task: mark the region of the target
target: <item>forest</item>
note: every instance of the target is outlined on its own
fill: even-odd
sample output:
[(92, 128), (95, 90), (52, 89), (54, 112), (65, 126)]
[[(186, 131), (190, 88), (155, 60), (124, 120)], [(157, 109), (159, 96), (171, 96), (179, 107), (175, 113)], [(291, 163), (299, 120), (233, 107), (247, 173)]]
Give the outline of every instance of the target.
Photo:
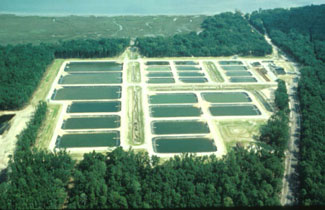
[[(136, 153), (132, 150), (124, 151), (120, 147), (107, 154), (93, 153), (85, 154), (81, 162), (75, 163), (67, 153), (63, 151), (56, 153), (34, 149), (35, 139), (46, 114), (47, 104), (41, 101), (32, 120), (18, 138), (17, 147), (15, 152), (9, 163), (6, 180), (0, 184), (0, 206), (5, 209), (58, 208), (82, 208), (86, 209), (103, 208), (185, 208), (247, 206), (279, 206), (279, 195), (281, 191), (283, 171), (283, 145), (286, 145), (288, 131), (282, 128), (287, 125), (287, 116), (276, 102), (277, 109), (270, 121), (261, 128), (260, 146), (246, 149), (237, 146), (221, 159), (217, 159), (214, 155), (199, 157), (194, 155), (184, 154), (170, 159), (162, 163), (157, 156), (148, 157), (148, 153)], [(282, 102), (287, 96), (286, 89), (279, 83), (276, 96), (277, 100)]]
[(103, 39), (101, 40), (76, 40), (66, 41), (54, 44), (42, 44), (35, 46), (30, 44), (26, 45), (6, 46), (0, 46), (0, 110), (10, 110), (22, 108), (29, 100), (33, 93), (36, 89), (48, 65), (50, 65), (55, 58), (90, 58), (111, 57), (121, 54), (129, 44), (129, 39)]
[(250, 55), (257, 56), (263, 56), (272, 52), (272, 48), (259, 33), (251, 27), (246, 19), (239, 12), (233, 13), (228, 12), (206, 18), (201, 25), (202, 31), (199, 33), (192, 32), (187, 34), (177, 35), (170, 37), (156, 37), (138, 38), (136, 41), (136, 46), (138, 47), (141, 54), (148, 57), (169, 57), (192, 56), (227, 56), (236, 55), (246, 56)]
[(261, 33), (268, 33), (274, 43), (277, 45), (286, 53), (301, 64), (300, 72), (301, 76), (299, 83), (298, 92), (300, 103), (302, 120), (301, 125), (300, 153), (299, 162), (299, 176), (300, 184), (299, 201), (301, 205), (325, 205), (325, 132), (325, 91), (325, 28), (325, 4), (318, 6), (311, 6), (289, 9), (291, 10), (281, 9), (259, 11), (252, 13), (250, 17), (250, 21)]

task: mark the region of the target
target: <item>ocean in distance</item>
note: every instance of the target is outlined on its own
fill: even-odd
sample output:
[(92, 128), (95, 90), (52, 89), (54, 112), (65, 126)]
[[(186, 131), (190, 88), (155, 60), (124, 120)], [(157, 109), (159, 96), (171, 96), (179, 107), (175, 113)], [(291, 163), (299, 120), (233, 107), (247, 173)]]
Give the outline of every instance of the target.
[(325, 0), (0, 0), (0, 13), (5, 14), (30, 15), (51, 16), (81, 15), (86, 16), (92, 15), (99, 16), (141, 15), (196, 15), (201, 14), (210, 15), (222, 12), (239, 10), (243, 12), (251, 12), (260, 8), (264, 9), (281, 8), (286, 8), (310, 5), (324, 4)]

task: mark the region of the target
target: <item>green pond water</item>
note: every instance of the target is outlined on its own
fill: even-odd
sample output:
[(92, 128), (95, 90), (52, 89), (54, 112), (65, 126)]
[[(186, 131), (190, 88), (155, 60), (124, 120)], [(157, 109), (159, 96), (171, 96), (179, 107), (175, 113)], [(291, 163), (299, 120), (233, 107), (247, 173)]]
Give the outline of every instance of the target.
[(71, 72), (76, 71), (121, 71), (123, 67), (123, 64), (119, 64), (115, 62), (71, 62), (65, 66), (65, 71)]
[(147, 82), (148, 83), (175, 83), (175, 80), (172, 78), (149, 78)]
[(219, 61), (219, 64), (222, 65), (243, 65), (242, 61)]
[(120, 144), (120, 135), (118, 131), (114, 131), (114, 132), (103, 133), (75, 134), (66, 134), (61, 137), (57, 139), (56, 146), (58, 148), (68, 148), (89, 147), (112, 147), (119, 146)]
[(198, 72), (178, 72), (178, 75), (182, 77), (182, 76), (185, 77), (196, 77), (205, 76), (204, 73)]
[(0, 118), (0, 135), (2, 135), (6, 129), (7, 130), (10, 126), (9, 121), (16, 115), (12, 114), (9, 114), (7, 115), (1, 115)]
[(172, 69), (168, 66), (150, 66), (145, 69), (148, 71), (169, 71)]
[(247, 67), (243, 66), (221, 66), (222, 68), (223, 69), (227, 71), (243, 71), (247, 70)]
[(198, 101), (196, 95), (192, 93), (172, 93), (168, 94), (162, 93), (163, 94), (158, 94), (149, 96), (149, 103), (152, 104), (171, 104), (188, 103), (197, 103)]
[(180, 81), (186, 83), (206, 83), (207, 81), (207, 79), (205, 78), (179, 78)]
[(191, 117), (200, 116), (202, 113), (200, 108), (189, 105), (160, 105), (156, 106), (151, 106), (150, 109), (150, 113), (151, 117)]
[(174, 61), (175, 65), (198, 65), (198, 62), (190, 61), (175, 61), (175, 63)]
[(54, 100), (82, 100), (103, 99), (117, 99), (121, 97), (121, 87), (119, 86), (77, 86), (73, 87), (64, 87), (56, 91), (56, 93), (54, 97)]
[(120, 127), (120, 116), (114, 115), (110, 116), (90, 117), (73, 117), (69, 118), (65, 121), (64, 122), (62, 126), (62, 129), (90, 129), (109, 128), (116, 128)]
[(252, 74), (248, 71), (229, 71), (225, 73), (227, 74), (225, 75), (230, 76), (251, 76)]
[(116, 72), (112, 73), (77, 73), (69, 74), (65, 76), (60, 79), (59, 84), (113, 84), (122, 83), (122, 73), (120, 72)]
[(157, 138), (153, 138), (153, 147), (155, 152), (158, 153), (187, 153), (208, 152), (214, 152), (218, 150), (214, 144), (212, 139), (204, 138), (196, 137), (198, 138), (188, 138), (184, 137), (180, 138), (174, 137), (170, 137), (166, 138), (162, 137), (155, 137)]
[(67, 113), (76, 113), (95, 112), (119, 112), (121, 109), (121, 102), (119, 101), (112, 101), (108, 102), (73, 102), (67, 109)]
[(230, 80), (230, 82), (238, 83), (243, 82), (257, 82), (257, 80), (253, 77), (231, 77)]
[(202, 96), (205, 101), (212, 103), (228, 103), (245, 102), (250, 102), (252, 101), (248, 95), (247, 93), (243, 92), (204, 92), (206, 93), (201, 93)]
[(181, 71), (182, 70), (187, 70), (185, 71), (191, 70), (189, 71), (193, 70), (191, 71), (195, 70), (196, 71), (201, 70), (201, 68), (194, 66), (176, 66), (176, 69)]
[(173, 76), (172, 72), (149, 72), (147, 75), (147, 77), (173, 77)]
[(203, 133), (209, 133), (210, 131), (207, 123), (205, 122), (185, 120), (183, 121), (153, 121), (152, 124), (152, 133), (155, 134), (183, 134), (198, 133), (196, 134)]
[(261, 113), (255, 105), (214, 105), (209, 108), (211, 115), (216, 116), (243, 116), (260, 115)]
[(148, 61), (147, 60), (146, 65), (169, 65), (169, 62), (167, 61)]

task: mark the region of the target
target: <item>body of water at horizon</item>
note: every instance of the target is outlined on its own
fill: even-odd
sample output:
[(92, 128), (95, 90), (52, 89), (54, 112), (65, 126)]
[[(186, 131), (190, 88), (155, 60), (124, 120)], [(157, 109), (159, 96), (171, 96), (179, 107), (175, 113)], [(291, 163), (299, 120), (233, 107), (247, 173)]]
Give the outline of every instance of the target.
[(0, 5), (0, 13), (5, 14), (30, 15), (53, 16), (80, 15), (114, 16), (125, 15), (196, 15), (201, 14), (210, 15), (222, 12), (239, 10), (245, 13), (260, 9), (285, 8), (296, 7), (314, 4), (314, 5), (325, 4), (325, 0), (241, 0), (162, 0), (164, 1), (156, 0), (1, 0)]

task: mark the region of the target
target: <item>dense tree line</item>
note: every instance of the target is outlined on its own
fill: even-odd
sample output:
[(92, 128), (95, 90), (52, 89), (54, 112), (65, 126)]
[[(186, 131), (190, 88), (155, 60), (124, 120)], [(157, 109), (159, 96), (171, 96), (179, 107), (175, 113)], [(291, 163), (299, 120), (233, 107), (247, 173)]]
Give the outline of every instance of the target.
[(29, 99), (37, 87), (42, 76), (45, 71), (47, 66), (51, 63), (54, 58), (53, 53), (49, 48), (43, 45), (38, 46), (26, 45), (19, 45), (13, 46), (0, 47), (0, 110), (16, 109), (22, 107)]
[(31, 148), (35, 142), (38, 131), (39, 130), (46, 115), (47, 107), (46, 103), (43, 102), (39, 104), (37, 109), (27, 127), (18, 137), (17, 146), (13, 156), (9, 162), (8, 171), (8, 180), (0, 184), (0, 206), (4, 209), (33, 209), (37, 208), (42, 209), (46, 208), (53, 209), (57, 209), (62, 207), (67, 195), (65, 187), (69, 181), (74, 164), (69, 155), (65, 152), (53, 153), (45, 151), (40, 151)]
[(268, 121), (267, 124), (262, 126), (260, 130), (261, 134), (259, 138), (260, 141), (265, 143), (271, 146), (274, 150), (276, 155), (280, 158), (284, 158), (284, 151), (287, 149), (289, 137), (289, 120), (288, 116), (289, 112), (289, 102), (288, 95), (285, 83), (283, 80), (278, 80), (278, 86), (275, 92), (275, 104), (276, 108), (275, 112)]
[(228, 12), (206, 18), (201, 26), (202, 30), (200, 33), (192, 32), (188, 34), (177, 35), (170, 37), (156, 37), (138, 38), (136, 44), (140, 51), (140, 53), (148, 57), (165, 57), (188, 56), (228, 56), (237, 54), (244, 56), (252, 55), (257, 56), (263, 56), (272, 52), (272, 48), (265, 40), (263, 36), (262, 36), (253, 29), (242, 15), (241, 13), (232, 13)]
[(102, 39), (100, 40), (74, 40), (61, 42), (55, 46), (55, 50), (54, 53), (56, 58), (93, 58), (108, 57), (112, 57), (118, 55), (124, 51), (129, 44), (129, 39)]
[(54, 58), (86, 58), (109, 57), (118, 55), (123, 52), (130, 42), (126, 39), (105, 39), (101, 40), (75, 40), (62, 42), (58, 44), (41, 44), (37, 46), (28, 45), (6, 46), (0, 46), (0, 110), (18, 109), (25, 105), (37, 87), (48, 65), (52, 62)]
[(311, 6), (298, 8), (294, 8), (289, 10), (281, 9), (269, 10), (254, 12), (250, 18), (251, 23), (262, 32), (267, 32), (270, 36), (275, 44), (277, 44), (282, 50), (290, 55), (302, 65), (298, 91), (301, 108), (301, 117), (302, 115), (301, 127), (299, 174), (301, 186), (299, 200), (301, 205), (325, 205), (325, 152), (325, 96), (324, 92), (325, 84), (325, 47), (325, 5), (319, 6)]
[(149, 158), (146, 153), (136, 153), (132, 151), (126, 152), (119, 148), (106, 155), (93, 153), (85, 155), (83, 160), (78, 164), (74, 174), (75, 187), (70, 191), (68, 208), (189, 208), (232, 206), (260, 206), (279, 205), (279, 196), (283, 171), (282, 163), (280, 159), (267, 150), (249, 151), (242, 148), (237, 148), (231, 151), (223, 159), (218, 159), (214, 156), (197, 157), (190, 155), (177, 156), (159, 165), (159, 158), (155, 157)]

